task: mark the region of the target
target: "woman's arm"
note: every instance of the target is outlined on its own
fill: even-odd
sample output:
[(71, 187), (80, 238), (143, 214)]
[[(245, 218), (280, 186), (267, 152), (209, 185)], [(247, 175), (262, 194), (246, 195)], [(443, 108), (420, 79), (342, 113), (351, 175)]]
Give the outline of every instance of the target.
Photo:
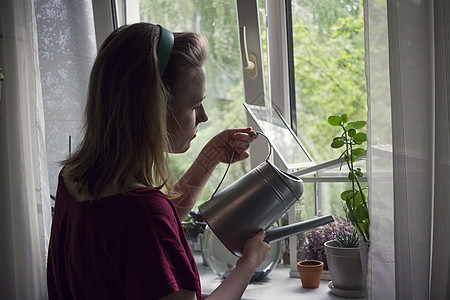
[[(264, 231), (261, 231), (247, 241), (244, 247), (243, 254), (238, 261), (236, 266), (231, 273), (207, 298), (207, 300), (237, 300), (241, 298), (256, 269), (266, 258), (271, 248), (270, 244), (263, 241), (266, 235)], [(194, 292), (185, 290), (181, 290), (164, 297), (160, 300), (195, 300), (196, 296)]]
[(175, 205), (181, 220), (185, 218), (192, 209), (206, 184), (215, 169), (220, 162), (229, 163), (233, 154), (233, 148), (237, 149), (232, 162), (242, 161), (250, 155), (246, 152), (250, 144), (258, 135), (249, 128), (243, 129), (228, 129), (218, 134), (209, 141), (203, 148), (194, 162), (184, 175), (176, 182), (174, 187), (176, 192), (180, 194), (180, 196), (172, 200)]

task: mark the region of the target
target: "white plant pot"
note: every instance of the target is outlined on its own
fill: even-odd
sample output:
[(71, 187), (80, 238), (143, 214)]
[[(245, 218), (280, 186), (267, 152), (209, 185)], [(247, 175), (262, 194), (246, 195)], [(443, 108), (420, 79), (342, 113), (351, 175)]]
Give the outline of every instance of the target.
[(361, 265), (360, 252), (360, 248), (344, 248), (336, 247), (335, 241), (327, 241), (324, 245), (327, 258), (327, 262), (331, 277), (331, 281), (329, 285), (332, 293), (339, 296), (348, 297), (364, 297), (365, 295), (366, 285), (363, 274)]

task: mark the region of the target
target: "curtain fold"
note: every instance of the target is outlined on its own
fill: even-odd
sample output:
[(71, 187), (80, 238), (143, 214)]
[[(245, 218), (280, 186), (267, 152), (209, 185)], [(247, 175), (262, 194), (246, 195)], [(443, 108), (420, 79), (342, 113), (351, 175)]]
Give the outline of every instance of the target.
[(0, 13), (2, 34), (0, 60), (5, 78), (2, 89), (1, 112), (1, 134), (0, 138), (1, 164), (0, 196), (1, 200), (0, 215), (0, 232), (1, 236), (0, 251), (0, 264), (2, 272), (0, 283), (2, 298), (9, 299), (45, 299), (47, 294), (46, 283), (46, 254), (50, 229), (51, 217), (46, 155), (45, 150), (45, 131), (37, 46), (37, 35), (33, 0), (18, 0), (12, 1), (2, 0)]
[(433, 160), (434, 136), (433, 123), (434, 119), (433, 70), (433, 44), (432, 1), (415, 2), (398, 0), (400, 1), (388, 1), (388, 21), (391, 95), (393, 147), (394, 203), (394, 227), (396, 282), (396, 299), (427, 299), (429, 291), (431, 229), (433, 194)]
[(432, 258), (431, 274), (430, 299), (450, 299), (450, 279), (449, 275), (450, 269), (450, 185), (450, 140), (449, 136), (450, 132), (450, 3), (446, 0), (435, 0), (434, 14), (435, 28), (434, 34), (435, 44), (435, 131), (435, 144), (434, 197), (433, 220)]
[(450, 161), (449, 126), (450, 62), (450, 38), (449, 1), (367, 0), (365, 4), (366, 14), (366, 64), (368, 91), (368, 131), (369, 135), (368, 160), (369, 193), (371, 224), (371, 250), (369, 266), (371, 272), (369, 278), (369, 299), (450, 299), (449, 286), (450, 222), (448, 217), (450, 213)]
[(369, 192), (369, 213), (371, 221), (370, 230), (371, 241), (368, 268), (368, 299), (395, 299), (394, 229), (393, 167), (392, 162), (392, 133), (390, 89), (388, 25), (387, 14), (387, 4), (385, 0), (364, 0), (365, 19), (365, 53), (366, 79), (368, 103), (367, 132), (368, 136), (367, 155), (367, 168)]

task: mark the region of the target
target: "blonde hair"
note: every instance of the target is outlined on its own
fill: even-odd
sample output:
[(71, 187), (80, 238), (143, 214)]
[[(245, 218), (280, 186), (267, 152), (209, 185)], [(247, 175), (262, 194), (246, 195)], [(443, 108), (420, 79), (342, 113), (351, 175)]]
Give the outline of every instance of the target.
[(167, 155), (169, 144), (167, 133), (167, 115), (176, 97), (169, 91), (176, 90), (175, 86), (184, 80), (186, 73), (190, 68), (203, 65), (206, 57), (206, 41), (203, 36), (193, 33), (174, 34), (174, 48), (162, 80), (158, 68), (158, 61), (156, 50), (159, 39), (159, 27), (147, 22), (123, 26), (112, 33), (101, 46), (91, 72), (85, 114), (84, 137), (77, 151), (63, 162), (67, 179), (77, 182), (93, 196), (99, 196), (110, 184), (120, 186), (123, 192), (129, 190), (134, 181), (160, 189), (164, 187), (169, 195), (173, 188)]

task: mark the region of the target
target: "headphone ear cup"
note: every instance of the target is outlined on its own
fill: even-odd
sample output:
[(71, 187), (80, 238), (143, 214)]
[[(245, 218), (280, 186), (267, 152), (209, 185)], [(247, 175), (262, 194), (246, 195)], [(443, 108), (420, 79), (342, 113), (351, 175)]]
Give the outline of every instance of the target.
[(162, 76), (163, 75), (168, 63), (171, 56), (174, 43), (174, 37), (172, 32), (160, 25), (156, 25), (160, 28), (160, 33), (158, 45), (157, 49), (158, 65), (160, 76)]

